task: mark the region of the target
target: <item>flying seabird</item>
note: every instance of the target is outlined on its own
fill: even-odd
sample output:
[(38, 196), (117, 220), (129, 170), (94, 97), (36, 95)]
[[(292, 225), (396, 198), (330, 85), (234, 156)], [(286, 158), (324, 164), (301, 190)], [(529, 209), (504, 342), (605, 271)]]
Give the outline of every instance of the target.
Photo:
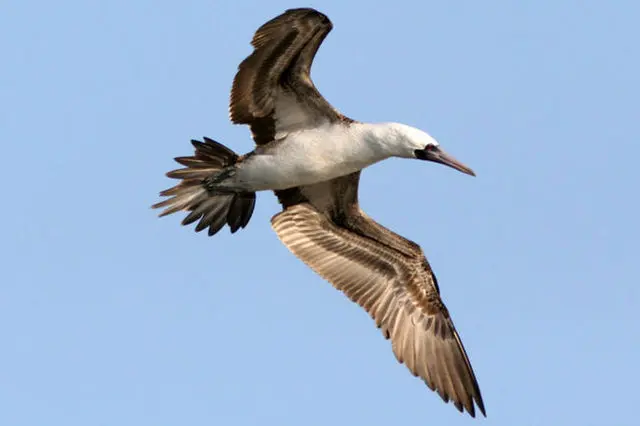
[(207, 230), (213, 236), (226, 224), (232, 233), (247, 226), (253, 212), (257, 191), (273, 190), (283, 209), (271, 219), (272, 227), (284, 245), (308, 266), (368, 312), (392, 346), (395, 357), (446, 401), (475, 418), (475, 404), (486, 417), (482, 396), (468, 357), (447, 309), (441, 299), (437, 280), (420, 246), (380, 225), (362, 211), (358, 202), (358, 188), (361, 169), (393, 156), (438, 162), (475, 177), (473, 171), (443, 151), (435, 139), (421, 130), (399, 123), (362, 123), (347, 117), (332, 107), (318, 91), (310, 77), (310, 69), (318, 48), (332, 28), (332, 22), (323, 14), (309, 7), (288, 10), (260, 27), (252, 38), (253, 51), (240, 65), (234, 79), (230, 99), (230, 118), (233, 124), (249, 124), (257, 148), (243, 156), (211, 139), (192, 140), (196, 154), (175, 159), (183, 168), (166, 173), (168, 177), (181, 180), (177, 185), (160, 193), (168, 198), (152, 207), (165, 209), (160, 216), (182, 211), (189, 212), (182, 222), (184, 226), (196, 222), (195, 231)]

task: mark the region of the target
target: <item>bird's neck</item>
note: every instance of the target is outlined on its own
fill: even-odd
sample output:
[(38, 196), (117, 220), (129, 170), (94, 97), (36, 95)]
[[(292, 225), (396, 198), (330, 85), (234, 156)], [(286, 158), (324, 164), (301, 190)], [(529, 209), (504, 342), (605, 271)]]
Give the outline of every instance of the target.
[(390, 157), (404, 157), (404, 136), (398, 129), (396, 123), (362, 123), (362, 136), (366, 143), (378, 151), (385, 154)]

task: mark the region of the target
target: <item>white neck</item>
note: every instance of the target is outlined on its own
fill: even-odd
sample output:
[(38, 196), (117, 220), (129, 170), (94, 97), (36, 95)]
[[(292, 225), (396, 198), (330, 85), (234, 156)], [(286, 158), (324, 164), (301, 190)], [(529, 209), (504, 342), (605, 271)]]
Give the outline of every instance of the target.
[(371, 144), (378, 151), (382, 154), (391, 157), (414, 158), (413, 149), (419, 149), (424, 148), (424, 144), (416, 144), (413, 148), (411, 147), (412, 133), (419, 130), (402, 124), (384, 122), (386, 123), (361, 123), (362, 128), (361, 133), (367, 144)]

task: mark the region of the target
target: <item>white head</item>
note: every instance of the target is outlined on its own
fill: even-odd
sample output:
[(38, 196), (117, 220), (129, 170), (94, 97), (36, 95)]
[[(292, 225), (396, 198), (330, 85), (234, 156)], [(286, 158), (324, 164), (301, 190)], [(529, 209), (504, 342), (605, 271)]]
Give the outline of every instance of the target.
[(446, 165), (464, 173), (475, 176), (474, 172), (469, 168), (441, 149), (438, 141), (426, 132), (410, 126), (398, 123), (385, 123), (376, 131), (376, 135), (388, 148), (392, 156), (424, 160), (431, 161)]

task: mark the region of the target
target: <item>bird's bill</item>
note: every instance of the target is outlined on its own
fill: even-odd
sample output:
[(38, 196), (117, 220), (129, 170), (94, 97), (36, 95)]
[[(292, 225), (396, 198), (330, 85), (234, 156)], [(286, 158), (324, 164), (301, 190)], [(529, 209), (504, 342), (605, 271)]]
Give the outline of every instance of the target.
[(430, 161), (448, 166), (468, 175), (475, 176), (475, 174), (473, 170), (459, 161), (439, 147), (434, 146), (430, 146), (425, 149), (416, 151), (416, 157), (423, 160)]

